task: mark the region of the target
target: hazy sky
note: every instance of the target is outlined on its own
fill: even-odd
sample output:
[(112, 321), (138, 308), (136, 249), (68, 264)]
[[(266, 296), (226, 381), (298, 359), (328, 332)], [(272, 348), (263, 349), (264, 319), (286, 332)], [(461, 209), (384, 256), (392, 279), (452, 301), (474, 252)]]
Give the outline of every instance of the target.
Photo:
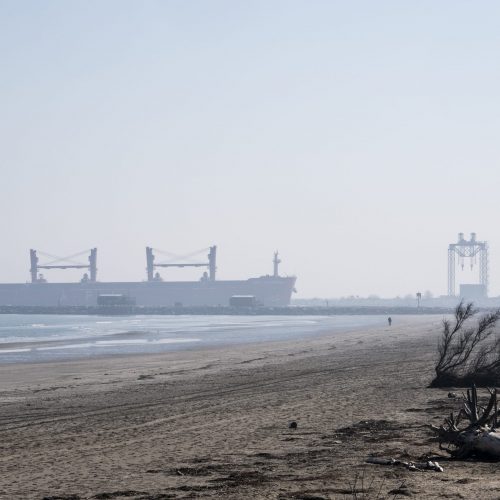
[[(446, 294), (447, 246), (459, 231), (476, 233), (490, 244), (491, 294), (500, 295), (499, 189), (500, 185), (500, 1), (234, 1), (41, 1), (0, 0), (0, 211), (1, 248), (0, 281), (26, 281), (29, 277), (29, 247), (64, 256), (94, 246), (99, 248), (98, 264), (100, 280), (144, 280), (146, 244), (180, 254), (217, 243), (220, 278), (243, 278), (272, 272), (272, 251), (281, 251), (283, 273), (298, 275), (298, 297), (380, 294), (385, 297), (430, 289), (436, 294)], [(51, 272), (48, 279), (77, 279), (81, 274)], [(198, 272), (181, 274), (187, 278), (198, 277)]]

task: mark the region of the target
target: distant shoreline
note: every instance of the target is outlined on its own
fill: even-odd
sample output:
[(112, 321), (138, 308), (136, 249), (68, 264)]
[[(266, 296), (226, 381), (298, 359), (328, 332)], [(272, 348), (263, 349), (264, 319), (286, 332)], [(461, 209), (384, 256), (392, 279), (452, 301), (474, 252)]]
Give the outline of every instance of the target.
[(60, 315), (222, 315), (281, 316), (319, 316), (342, 315), (445, 315), (452, 313), (455, 308), (447, 307), (410, 307), (352, 306), (343, 307), (339, 306), (324, 307), (299, 306), (279, 307), (229, 307), (225, 306), (215, 307), (175, 307), (161, 306), (155, 307), (147, 306), (20, 306), (0, 306), (0, 314), (37, 314)]

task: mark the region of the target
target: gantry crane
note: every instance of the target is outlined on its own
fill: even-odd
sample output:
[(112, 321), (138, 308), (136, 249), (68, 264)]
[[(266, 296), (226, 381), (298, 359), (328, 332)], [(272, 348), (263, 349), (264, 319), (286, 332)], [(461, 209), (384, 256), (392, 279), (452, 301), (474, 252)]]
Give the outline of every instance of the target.
[(488, 281), (488, 246), (486, 241), (477, 241), (476, 237), (476, 233), (471, 233), (470, 240), (466, 240), (463, 233), (459, 233), (457, 242), (449, 245), (448, 252), (448, 296), (456, 296), (455, 291), (456, 280), (455, 276), (457, 261), (456, 263), (457, 256), (459, 266), (464, 270), (465, 263), (465, 259), (470, 259), (469, 265), (472, 270), (478, 255), (479, 257), (479, 284), (484, 286), (484, 291), (487, 295)]

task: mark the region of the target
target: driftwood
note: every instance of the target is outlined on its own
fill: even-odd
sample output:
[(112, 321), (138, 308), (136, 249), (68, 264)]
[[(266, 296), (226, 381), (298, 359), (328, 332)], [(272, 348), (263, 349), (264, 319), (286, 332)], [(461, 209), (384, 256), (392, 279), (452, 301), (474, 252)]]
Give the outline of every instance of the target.
[[(488, 403), (485, 408), (478, 403), (477, 388), (473, 385), (464, 398), (464, 403), (462, 408), (455, 417), (453, 411), (440, 427), (430, 425), (431, 429), (437, 434), (440, 448), (446, 450), (453, 458), (466, 458), (472, 455), (487, 455), (493, 458), (500, 459), (500, 432), (496, 432), (499, 413), (497, 401), (497, 389), (489, 390), (490, 396)], [(461, 426), (462, 421), (466, 424)]]
[(443, 472), (443, 468), (436, 461), (416, 462), (407, 462), (390, 458), (392, 459), (387, 459), (375, 457), (370, 457), (365, 461), (368, 463), (381, 465), (402, 466), (406, 468), (411, 471), (418, 471), (431, 470), (439, 472)]

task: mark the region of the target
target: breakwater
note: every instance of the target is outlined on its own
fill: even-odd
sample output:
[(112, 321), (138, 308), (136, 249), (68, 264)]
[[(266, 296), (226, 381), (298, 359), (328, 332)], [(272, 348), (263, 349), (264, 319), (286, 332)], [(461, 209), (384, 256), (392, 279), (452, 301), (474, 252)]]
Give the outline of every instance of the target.
[(425, 315), (429, 314), (444, 315), (453, 313), (454, 308), (438, 307), (381, 307), (375, 306), (323, 307), (299, 306), (277, 307), (230, 307), (226, 306), (188, 307), (141, 306), (122, 305), (124, 306), (0, 306), (0, 314), (40, 314), (63, 315), (244, 315), (267, 316), (309, 316), (356, 315)]

